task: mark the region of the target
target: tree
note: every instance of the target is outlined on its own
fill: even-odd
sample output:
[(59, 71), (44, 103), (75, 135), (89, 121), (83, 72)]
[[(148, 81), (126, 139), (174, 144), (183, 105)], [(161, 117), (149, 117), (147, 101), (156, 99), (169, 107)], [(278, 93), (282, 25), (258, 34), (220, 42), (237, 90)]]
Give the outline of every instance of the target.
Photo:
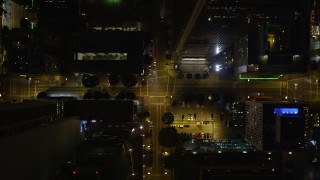
[(164, 127), (166, 128), (162, 128), (159, 132), (158, 141), (161, 146), (171, 148), (169, 147), (174, 147), (177, 143), (177, 130), (173, 127)]
[(137, 117), (140, 119), (144, 119), (148, 117), (150, 117), (150, 112), (146, 111), (141, 112), (137, 113)]
[(191, 79), (192, 78), (192, 74), (191, 73), (187, 73), (186, 77), (187, 79)]
[(92, 99), (93, 97), (92, 91), (88, 91), (83, 95), (83, 99)]
[(127, 99), (132, 100), (136, 99), (136, 94), (134, 92), (130, 91), (123, 90), (121, 91), (116, 95), (116, 99)]
[(138, 114), (137, 112), (137, 117), (140, 119), (144, 119), (145, 118), (143, 114), (143, 112), (139, 112)]
[(94, 91), (93, 92), (93, 99), (102, 99), (103, 97), (103, 93), (100, 91), (96, 90)]
[(124, 91), (120, 91), (116, 96), (116, 99), (126, 99), (126, 91), (122, 90)]
[(206, 79), (210, 76), (208, 75), (210, 74), (206, 73), (202, 75), (204, 80), (205, 79)]
[(111, 99), (111, 95), (107, 92), (103, 92), (102, 95), (102, 99)]
[(130, 100), (132, 100), (136, 99), (136, 94), (135, 93), (131, 91), (127, 91), (126, 94), (126, 98)]
[(122, 75), (122, 82), (124, 86), (128, 87), (132, 87), (136, 85), (138, 81), (136, 75), (134, 74), (126, 74)]
[(174, 120), (174, 115), (170, 112), (166, 112), (162, 117), (162, 121), (166, 124), (171, 124)]
[(151, 114), (149, 113), (151, 112), (145, 111), (144, 110), (143, 115), (145, 118), (150, 117)]
[(97, 75), (93, 75), (93, 76), (88, 74), (84, 74), (82, 78), (82, 83), (84, 87), (96, 87), (100, 82), (99, 77)]
[(198, 73), (195, 74), (195, 79), (199, 79), (197, 80), (201, 79), (201, 75)]
[(184, 74), (181, 72), (179, 73), (177, 74), (179, 75), (177, 75), (179, 79), (183, 79), (184, 78)]
[(84, 74), (82, 78), (82, 83), (84, 87), (90, 87), (91, 86), (90, 81), (90, 75), (88, 74)]
[(110, 99), (111, 97), (111, 96), (108, 92), (104, 92), (99, 90), (89, 90), (83, 95), (83, 99), (97, 99), (95, 100), (100, 99)]
[(96, 75), (92, 76), (91, 75), (92, 86), (95, 87), (98, 85), (99, 85), (100, 81), (99, 77)]
[(37, 96), (37, 99), (46, 99), (48, 97), (47, 93), (42, 91), (43, 92), (39, 92)]
[(112, 72), (108, 78), (109, 84), (113, 86), (118, 84), (120, 80), (119, 77), (119, 75), (114, 73), (113, 73)]

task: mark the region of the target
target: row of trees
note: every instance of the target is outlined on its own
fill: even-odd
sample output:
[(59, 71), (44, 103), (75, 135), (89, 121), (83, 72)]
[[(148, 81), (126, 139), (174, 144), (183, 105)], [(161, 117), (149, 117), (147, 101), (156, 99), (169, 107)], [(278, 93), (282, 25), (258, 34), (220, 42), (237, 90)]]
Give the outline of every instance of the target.
[(194, 74), (194, 75), (190, 73), (184, 74), (181, 72), (179, 73), (178, 73), (177, 77), (180, 79), (186, 78), (187, 79), (192, 79), (194, 76), (194, 78), (199, 80), (202, 79), (206, 79), (210, 76), (209, 75), (208, 73), (202, 74), (198, 73)]
[(111, 95), (108, 92), (104, 91), (93, 90), (89, 90), (83, 95), (83, 99), (111, 99)]
[[(113, 86), (118, 85), (120, 82), (121, 79), (122, 84), (127, 87), (133, 87), (138, 83), (138, 79), (137, 75), (133, 74), (125, 74), (121, 75), (113, 73), (109, 75), (108, 80), (110, 85)], [(99, 86), (98, 85), (100, 84), (100, 80), (98, 76), (96, 75), (84, 74), (82, 78), (82, 83), (84, 87), (89, 87), (87, 88)]]
[[(84, 94), (83, 99), (111, 99), (112, 97), (109, 93), (105, 91), (93, 90), (89, 90)], [(115, 97), (115, 99), (119, 100), (124, 99), (132, 100), (136, 99), (136, 94), (134, 92), (125, 90), (121, 90)]]
[[(161, 146), (169, 148), (172, 148), (176, 146), (178, 142), (178, 136), (176, 128), (168, 126), (169, 127), (162, 128), (159, 132), (159, 137), (158, 141)], [(170, 155), (163, 155), (162, 157), (163, 163), (163, 167), (166, 169), (171, 169), (174, 167), (175, 163), (175, 158), (173, 154), (168, 154)], [(171, 112), (167, 112), (163, 114), (162, 119), (163, 123), (168, 124), (172, 124), (174, 121), (174, 116)]]
[[(164, 127), (166, 128), (162, 128), (159, 132), (159, 138), (158, 140), (160, 145), (164, 146), (165, 147), (173, 147), (176, 145), (177, 141), (177, 130), (173, 127)], [(167, 112), (163, 114), (162, 118), (162, 122), (166, 124), (172, 124), (174, 121), (174, 116), (171, 112)]]

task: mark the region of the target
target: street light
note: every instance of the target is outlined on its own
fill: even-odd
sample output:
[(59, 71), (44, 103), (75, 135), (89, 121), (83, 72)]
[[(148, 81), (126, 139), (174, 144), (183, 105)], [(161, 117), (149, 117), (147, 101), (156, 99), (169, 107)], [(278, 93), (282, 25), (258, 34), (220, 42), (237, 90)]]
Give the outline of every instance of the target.
[(318, 89), (319, 85), (317, 84), (319, 84), (319, 80), (316, 80), (316, 99), (318, 102), (319, 94)]

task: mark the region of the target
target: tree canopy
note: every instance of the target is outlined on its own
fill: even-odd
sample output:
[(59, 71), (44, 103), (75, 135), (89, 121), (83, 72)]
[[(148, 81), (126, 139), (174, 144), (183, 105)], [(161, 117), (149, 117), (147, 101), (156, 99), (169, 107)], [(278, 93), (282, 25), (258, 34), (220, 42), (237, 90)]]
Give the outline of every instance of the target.
[(177, 143), (177, 130), (173, 127), (164, 127), (166, 128), (162, 128), (159, 132), (159, 137), (158, 141), (161, 146), (171, 148), (169, 147), (174, 147)]
[(116, 99), (127, 99), (132, 100), (136, 99), (136, 94), (134, 92), (125, 90), (120, 91), (116, 96)]
[(196, 78), (194, 79), (199, 79), (197, 80), (201, 79), (201, 74), (197, 73), (196, 73), (194, 77)]
[(111, 97), (111, 96), (108, 92), (104, 91), (94, 90), (89, 90), (83, 95), (83, 99), (110, 99)]
[(121, 79), (124, 86), (128, 87), (132, 87), (136, 85), (138, 81), (138, 80), (135, 74), (124, 74), (123, 76), (122, 74), (122, 79)]
[(37, 94), (37, 99), (46, 99), (48, 97), (47, 92), (42, 92), (44, 91), (40, 92)]
[(110, 74), (110, 76), (108, 78), (109, 84), (113, 86), (118, 84), (120, 81), (119, 75), (114, 73)]
[(162, 117), (162, 121), (166, 124), (171, 124), (174, 120), (174, 116), (171, 112), (167, 112), (165, 113), (164, 113)]
[(190, 73), (189, 72), (186, 76), (187, 79), (192, 79), (192, 74)]
[(84, 74), (82, 78), (82, 83), (84, 87), (97, 87), (95, 86), (99, 85), (100, 81), (99, 77), (96, 75), (94, 75)]

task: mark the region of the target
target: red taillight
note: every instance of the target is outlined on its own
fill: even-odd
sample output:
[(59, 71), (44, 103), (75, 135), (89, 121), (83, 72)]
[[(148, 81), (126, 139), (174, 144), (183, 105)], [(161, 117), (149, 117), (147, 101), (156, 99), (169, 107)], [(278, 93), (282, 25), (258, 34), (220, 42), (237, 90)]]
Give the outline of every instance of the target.
[(73, 170), (72, 173), (73, 175), (77, 175), (79, 173), (75, 170)]
[(99, 174), (99, 171), (96, 171), (95, 174)]

